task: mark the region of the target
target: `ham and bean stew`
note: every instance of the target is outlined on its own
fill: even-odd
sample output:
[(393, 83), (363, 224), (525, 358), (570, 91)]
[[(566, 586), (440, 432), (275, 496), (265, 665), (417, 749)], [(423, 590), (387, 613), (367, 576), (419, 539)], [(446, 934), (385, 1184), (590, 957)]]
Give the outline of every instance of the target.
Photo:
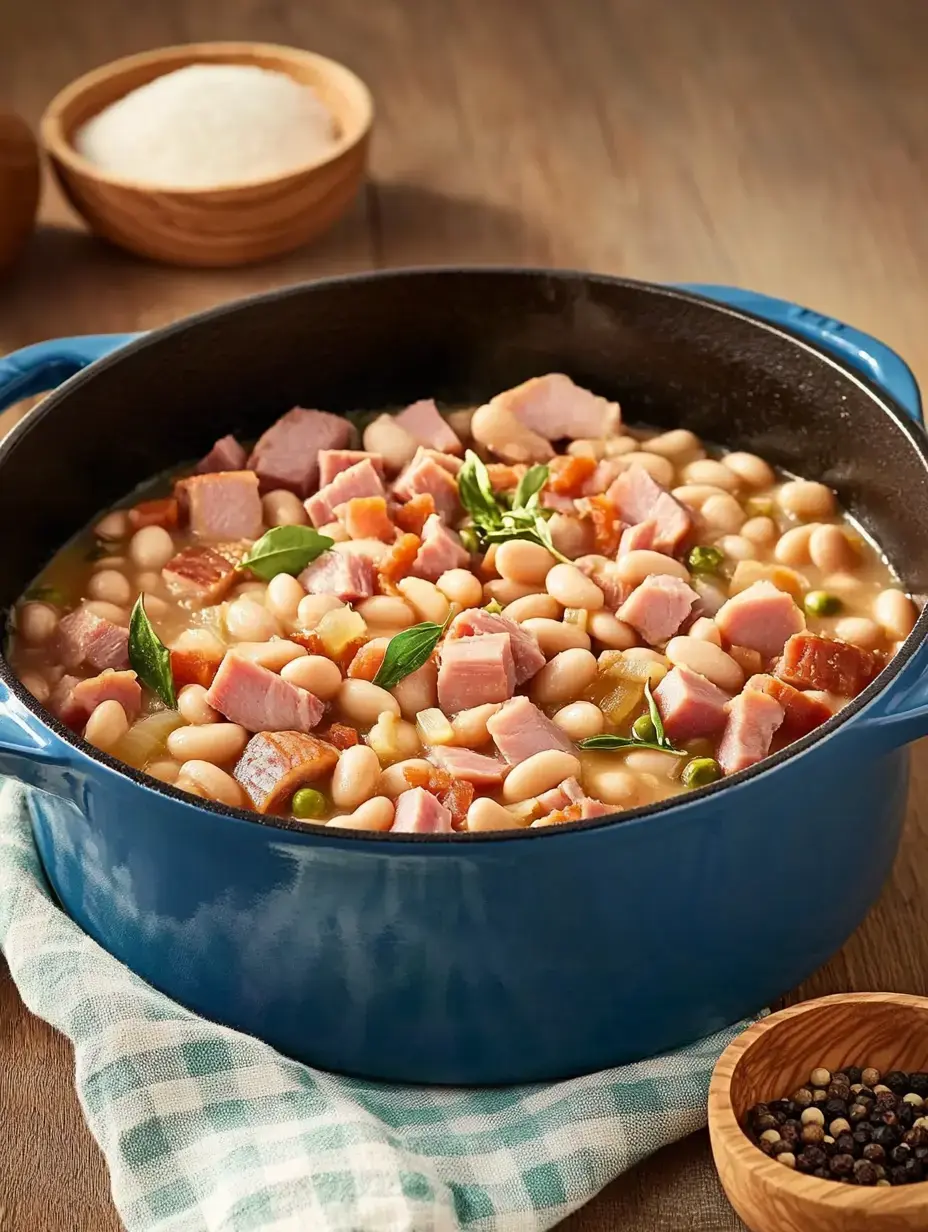
[(555, 373), (498, 394), (480, 408), (441, 413), (429, 399), (371, 420), (360, 434), (350, 420), (317, 410), (291, 409), (248, 450), (228, 435), (193, 469), (136, 495), (136, 503), (112, 511), (56, 557), (16, 610), (8, 657), (32, 696), (93, 746), (192, 795), (269, 814), (359, 830), (436, 834), (553, 826), (650, 804), (741, 771), (818, 727), (870, 683), (912, 628), (918, 612), (874, 547), (843, 516), (827, 486), (778, 474), (758, 455), (712, 450), (685, 428), (657, 434), (623, 426), (619, 407)]

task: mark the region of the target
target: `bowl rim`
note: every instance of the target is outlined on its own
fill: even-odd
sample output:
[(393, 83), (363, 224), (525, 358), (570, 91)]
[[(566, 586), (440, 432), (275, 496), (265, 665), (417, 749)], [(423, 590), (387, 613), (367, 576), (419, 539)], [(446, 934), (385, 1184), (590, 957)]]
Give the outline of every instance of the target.
[[(285, 187), (332, 164), (364, 143), (371, 131), (375, 113), (372, 93), (362, 78), (341, 62), (314, 52), (282, 44), (241, 41), (211, 41), (166, 46), (112, 60), (74, 79), (60, 90), (47, 105), (39, 121), (38, 133), (41, 146), (50, 159), (63, 163), (71, 172), (101, 184), (145, 195), (167, 194), (190, 200), (198, 197), (231, 195), (244, 191), (274, 186)], [(65, 132), (62, 117), (64, 109), (94, 86), (138, 67), (157, 65), (175, 58), (194, 57), (185, 64), (165, 64), (163, 72), (156, 73), (146, 84), (192, 63), (246, 63), (261, 53), (311, 65), (333, 78), (341, 78), (356, 94), (360, 107), (357, 121), (348, 132), (343, 130), (327, 152), (276, 175), (220, 182), (214, 185), (178, 186), (167, 183), (138, 180), (108, 172), (79, 153)], [(335, 119), (342, 128), (342, 118), (333, 113)]]
[(928, 998), (914, 994), (885, 992), (852, 992), (833, 994), (796, 1003), (760, 1019), (735, 1038), (720, 1056), (711, 1074), (708, 1097), (708, 1123), (714, 1161), (720, 1174), (719, 1156), (723, 1153), (736, 1169), (753, 1171), (767, 1187), (786, 1197), (834, 1212), (837, 1207), (851, 1210), (865, 1202), (896, 1214), (919, 1210), (924, 1212), (928, 1203), (928, 1180), (914, 1185), (887, 1187), (851, 1186), (797, 1172), (775, 1162), (752, 1143), (739, 1122), (730, 1098), (731, 1081), (735, 1071), (752, 1047), (764, 1036), (796, 1018), (830, 1005), (893, 1005), (911, 1008), (924, 1014), (928, 1029)]
[[(190, 807), (203, 809), (230, 819), (310, 838), (345, 839), (352, 842), (418, 844), (434, 851), (452, 851), (458, 842), (473, 845), (520, 841), (547, 836), (562, 838), (618, 825), (636, 827), (656, 816), (671, 813), (676, 822), (722, 790), (734, 795), (755, 780), (832, 739), (895, 680), (928, 640), (928, 603), (899, 650), (866, 689), (820, 727), (753, 766), (699, 789), (645, 806), (555, 826), (470, 833), (422, 834), (366, 831), (343, 828), (333, 831), (325, 825), (270, 815), (192, 797), (94, 748), (42, 707), (17, 679), (0, 648), (0, 679), (41, 724), (86, 757), (142, 787)], [(513, 276), (626, 287), (661, 297), (695, 303), (747, 323), (806, 351), (861, 388), (908, 438), (928, 469), (928, 437), (888, 395), (820, 347), (748, 311), (722, 304), (709, 297), (663, 284), (580, 270), (495, 265), (455, 266), (441, 265), (391, 268), (338, 275), (284, 286), (223, 302), (143, 334), (86, 367), (53, 390), (0, 440), (0, 468), (21, 437), (38, 426), (46, 414), (73, 389), (93, 380), (96, 374), (163, 340), (183, 334), (189, 327), (217, 321), (246, 307), (298, 297), (311, 290), (322, 293), (332, 287), (445, 276)]]

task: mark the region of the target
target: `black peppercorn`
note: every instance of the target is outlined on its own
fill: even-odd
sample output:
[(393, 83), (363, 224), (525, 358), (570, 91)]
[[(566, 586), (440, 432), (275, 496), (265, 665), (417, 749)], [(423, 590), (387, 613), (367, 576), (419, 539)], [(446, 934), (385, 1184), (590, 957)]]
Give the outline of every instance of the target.
[(922, 1127), (914, 1127), (907, 1130), (903, 1140), (910, 1148), (915, 1148), (928, 1146), (928, 1130)]
[[(873, 1140), (873, 1129), (869, 1123), (865, 1122), (861, 1122), (852, 1130), (854, 1141), (862, 1145)], [(886, 1127), (880, 1126), (879, 1128), (883, 1129)]]
[(771, 1149), (770, 1154), (775, 1157), (783, 1153), (792, 1151), (792, 1146), (781, 1138), (780, 1140), (771, 1144)]
[(828, 1096), (826, 1090), (819, 1088), (815, 1088), (812, 1093), (813, 1098), (812, 1101), (814, 1105), (822, 1104), (827, 1100)]
[(925, 1170), (922, 1162), (914, 1158), (910, 1158), (905, 1162), (904, 1167), (906, 1178), (909, 1183), (923, 1181), (925, 1174)]
[(856, 1094), (856, 1100), (861, 1103), (872, 1104), (875, 1100), (875, 1095), (871, 1088), (864, 1086)]
[(762, 1151), (769, 1156), (771, 1156), (775, 1153), (773, 1149), (776, 1143), (768, 1140), (761, 1139), (756, 1143)]
[(825, 1166), (814, 1170), (812, 1174), (814, 1176), (821, 1179), (832, 1179), (829, 1172)]
[(854, 1162), (853, 1169), (855, 1182), (861, 1185), (875, 1185), (878, 1178), (874, 1166), (869, 1160), (861, 1159)]
[(928, 1099), (928, 1072), (914, 1072), (910, 1076), (908, 1090)]
[(842, 1133), (835, 1139), (835, 1146), (837, 1153), (855, 1154), (855, 1149), (857, 1145), (853, 1136), (849, 1133)]
[(820, 1145), (825, 1137), (825, 1131), (823, 1127), (816, 1124), (808, 1124), (802, 1127), (801, 1136), (802, 1142), (806, 1144)]
[(903, 1095), (909, 1088), (909, 1075), (901, 1071), (892, 1071), (884, 1076), (882, 1082), (886, 1086), (897, 1095)]
[(875, 1170), (878, 1180), (884, 1179), (887, 1175), (887, 1169), (883, 1166), (875, 1162), (874, 1166)]
[(868, 1143), (863, 1146), (861, 1153), (862, 1157), (876, 1164), (882, 1164), (886, 1158), (886, 1153), (883, 1147), (877, 1143)]
[(850, 1105), (847, 1114), (847, 1119), (853, 1124), (867, 1119), (869, 1115), (869, 1110), (864, 1104), (854, 1103)]
[(900, 1125), (899, 1116), (893, 1109), (887, 1108), (880, 1113), (880, 1120), (884, 1126), (895, 1127)]
[(794, 1144), (799, 1141), (801, 1133), (801, 1126), (799, 1122), (795, 1120), (788, 1120), (780, 1129), (781, 1138), (786, 1142)]
[(843, 1071), (847, 1078), (850, 1085), (860, 1084), (862, 1080), (862, 1069), (855, 1066), (847, 1066)]
[(792, 1096), (792, 1101), (798, 1105), (800, 1109), (807, 1107), (812, 1104), (812, 1090), (804, 1087), (795, 1091)]
[(911, 1155), (911, 1148), (904, 1143), (900, 1143), (893, 1148), (890, 1153), (890, 1160), (895, 1164), (904, 1164)]
[(833, 1156), (829, 1162), (829, 1169), (832, 1174), (837, 1177), (849, 1176), (853, 1174), (855, 1161), (851, 1154), (840, 1153)]
[(826, 1123), (838, 1118), (847, 1116), (848, 1106), (846, 1101), (838, 1098), (831, 1098), (823, 1105), (822, 1109)]
[(913, 1153), (916, 1158), (923, 1162), (928, 1161), (928, 1146), (919, 1146), (914, 1149)]
[(889, 1091), (876, 1093), (875, 1102), (877, 1108), (895, 1108), (897, 1104), (897, 1097), (893, 1092)]
[(845, 1069), (832, 1074), (831, 1082), (836, 1085), (850, 1085), (851, 1080)]
[(896, 1114), (900, 1125), (907, 1130), (911, 1128), (918, 1117), (920, 1110), (916, 1109), (910, 1104), (900, 1101), (896, 1109)]
[(904, 1166), (893, 1166), (889, 1171), (888, 1175), (890, 1180), (893, 1185), (908, 1184), (908, 1179)]
[(814, 1145), (807, 1145), (800, 1153), (797, 1157), (797, 1165), (802, 1171), (810, 1173), (815, 1171), (815, 1169), (824, 1167), (826, 1160), (825, 1152), (819, 1147)]
[(846, 1085), (842, 1085), (830, 1084), (826, 1090), (827, 1100), (840, 1100), (846, 1103), (850, 1098), (850, 1088)]
[(753, 1118), (753, 1128), (758, 1135), (769, 1129), (778, 1127), (778, 1123), (776, 1118), (769, 1110)]

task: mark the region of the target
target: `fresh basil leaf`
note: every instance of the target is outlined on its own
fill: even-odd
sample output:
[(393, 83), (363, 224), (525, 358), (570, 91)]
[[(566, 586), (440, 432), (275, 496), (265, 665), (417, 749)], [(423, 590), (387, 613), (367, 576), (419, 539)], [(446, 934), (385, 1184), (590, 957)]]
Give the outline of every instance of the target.
[(467, 450), (465, 456), (465, 460), (457, 476), (459, 496), (461, 503), (471, 516), (476, 527), (481, 528), (498, 524), (502, 511), (494, 493), (486, 466), (473, 451)]
[(269, 580), (281, 573), (295, 575), (333, 546), (334, 540), (309, 527), (294, 525), (286, 525), (273, 528), (256, 541), (238, 566), (240, 570), (247, 570), (264, 580)]
[(549, 467), (545, 464), (536, 464), (529, 469), (521, 479), (516, 489), (513, 501), (513, 509), (526, 509), (531, 508), (529, 502), (534, 499), (536, 504), (538, 495), (549, 477)]
[(130, 664), (141, 682), (156, 693), (164, 704), (171, 709), (178, 708), (169, 650), (162, 642), (153, 628), (145, 611), (143, 598), (140, 594), (132, 611), (129, 626), (128, 652)]
[(635, 749), (649, 749), (663, 752), (677, 756), (688, 756), (685, 750), (677, 750), (667, 745), (663, 745), (653, 742), (639, 740), (633, 737), (627, 737), (616, 735), (602, 734), (584, 739), (578, 742), (578, 747), (583, 750), (598, 750), (605, 751)]
[(373, 681), (374, 684), (388, 690), (427, 662), (446, 626), (428, 622), (424, 622), (407, 629), (391, 638), (386, 650), (383, 661)]

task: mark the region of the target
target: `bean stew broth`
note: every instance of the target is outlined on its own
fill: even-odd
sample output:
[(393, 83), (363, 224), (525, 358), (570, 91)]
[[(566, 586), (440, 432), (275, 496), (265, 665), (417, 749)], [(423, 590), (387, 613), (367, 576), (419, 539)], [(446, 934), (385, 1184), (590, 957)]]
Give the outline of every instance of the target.
[[(555, 373), (499, 394), (483, 407), (439, 412), (429, 400), (373, 419), (363, 430), (319, 412), (291, 410), (249, 453), (228, 436), (194, 469), (159, 478), (83, 531), (53, 558), (16, 608), (6, 657), (31, 695), (94, 746), (196, 796), (267, 813), (354, 829), (435, 833), (554, 825), (644, 806), (703, 786), (757, 762), (820, 725), (870, 683), (912, 629), (918, 612), (888, 563), (821, 484), (777, 473), (755, 454), (723, 452), (682, 429), (659, 433), (623, 424), (620, 409)], [(562, 438), (565, 424), (578, 424), (576, 438)]]

